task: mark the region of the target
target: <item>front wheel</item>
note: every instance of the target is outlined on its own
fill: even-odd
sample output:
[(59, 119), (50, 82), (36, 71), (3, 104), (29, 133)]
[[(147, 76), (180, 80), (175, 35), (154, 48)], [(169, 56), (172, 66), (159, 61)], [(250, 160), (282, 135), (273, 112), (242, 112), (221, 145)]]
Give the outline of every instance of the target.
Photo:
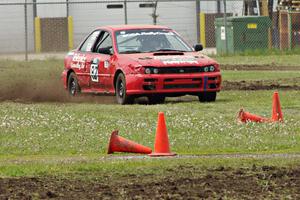
[(116, 99), (118, 103), (123, 105), (126, 104), (131, 104), (135, 101), (134, 100), (133, 96), (127, 95), (126, 92), (126, 82), (124, 74), (120, 73), (117, 78), (116, 81)]
[(79, 86), (77, 77), (75, 73), (73, 72), (69, 75), (68, 82), (68, 91), (71, 96), (75, 96), (79, 94), (80, 92), (80, 88)]
[(214, 102), (216, 99), (217, 93), (215, 92), (202, 92), (198, 94), (198, 98), (200, 102)]

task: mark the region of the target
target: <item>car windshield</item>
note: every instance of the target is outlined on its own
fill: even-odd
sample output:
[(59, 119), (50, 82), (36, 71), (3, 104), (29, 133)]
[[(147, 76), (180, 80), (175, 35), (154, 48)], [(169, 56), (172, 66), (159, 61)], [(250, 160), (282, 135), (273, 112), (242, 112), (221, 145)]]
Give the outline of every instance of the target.
[(116, 38), (118, 51), (120, 54), (131, 53), (143, 53), (148, 52), (169, 51), (179, 51), (184, 52), (189, 51), (193, 51), (176, 33), (170, 30), (160, 29), (146, 29), (144, 30), (140, 29), (135, 30), (124, 30), (116, 32)]

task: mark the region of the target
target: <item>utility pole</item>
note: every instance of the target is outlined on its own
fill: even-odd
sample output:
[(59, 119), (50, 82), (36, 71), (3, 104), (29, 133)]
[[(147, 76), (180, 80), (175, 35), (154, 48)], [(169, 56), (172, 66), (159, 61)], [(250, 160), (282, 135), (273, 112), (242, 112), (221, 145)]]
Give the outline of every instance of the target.
[(152, 16), (153, 20), (153, 24), (156, 25), (157, 23), (157, 19), (158, 17), (157, 12), (157, 8), (158, 0), (156, 0), (154, 3), (153, 11)]

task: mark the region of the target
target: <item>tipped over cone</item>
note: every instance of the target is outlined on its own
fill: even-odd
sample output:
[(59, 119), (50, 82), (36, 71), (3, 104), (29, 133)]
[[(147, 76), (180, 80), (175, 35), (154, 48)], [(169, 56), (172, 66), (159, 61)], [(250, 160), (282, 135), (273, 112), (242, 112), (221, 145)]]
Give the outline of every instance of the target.
[(238, 115), (238, 119), (242, 122), (246, 123), (249, 122), (270, 122), (270, 120), (266, 118), (246, 112), (241, 108)]
[(108, 149), (108, 154), (110, 154), (116, 152), (123, 152), (134, 153), (149, 154), (152, 152), (151, 148), (141, 145), (130, 140), (124, 138), (118, 135), (118, 131), (116, 130), (117, 131), (113, 131), (110, 138)]
[(275, 92), (274, 92), (273, 96), (272, 111), (272, 120), (275, 121), (283, 121), (283, 115), (281, 109), (280, 101), (279, 99), (279, 95), (277, 91)]
[(158, 121), (157, 125), (155, 141), (154, 147), (154, 151), (151, 155), (150, 153), (149, 156), (174, 156), (177, 154), (175, 153), (171, 153), (170, 150), (168, 136), (166, 124), (163, 111), (162, 113), (161, 111), (158, 116)]

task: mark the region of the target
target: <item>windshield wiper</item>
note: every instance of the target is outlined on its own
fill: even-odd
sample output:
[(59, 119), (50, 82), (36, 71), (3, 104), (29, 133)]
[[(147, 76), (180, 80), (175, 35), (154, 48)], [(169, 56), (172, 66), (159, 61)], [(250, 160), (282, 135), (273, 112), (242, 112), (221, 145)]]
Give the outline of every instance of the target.
[(168, 51), (182, 52), (186, 52), (182, 50), (170, 49), (159, 49), (157, 50), (147, 51), (150, 52), (155, 52)]
[(119, 53), (122, 54), (126, 54), (137, 53), (141, 53), (141, 51), (135, 50), (129, 50), (127, 51), (123, 51)]

